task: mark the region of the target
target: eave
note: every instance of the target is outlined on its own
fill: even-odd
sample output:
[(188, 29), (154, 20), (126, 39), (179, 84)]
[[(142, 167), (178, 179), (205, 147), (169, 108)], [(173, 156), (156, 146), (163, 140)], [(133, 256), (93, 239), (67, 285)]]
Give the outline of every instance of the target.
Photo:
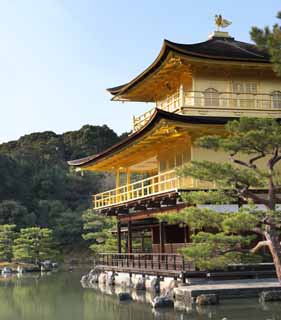
[(105, 151), (99, 154), (80, 159), (69, 161), (68, 162), (69, 165), (82, 170), (91, 170), (100, 163), (113, 156), (125, 149), (142, 140), (145, 136), (150, 135), (152, 131), (156, 129), (164, 121), (172, 121), (180, 126), (180, 124), (201, 125), (216, 125), (222, 127), (230, 120), (234, 118), (222, 117), (186, 116), (167, 112), (159, 109), (155, 109), (155, 111), (151, 118), (146, 125), (139, 130), (135, 132), (128, 137), (122, 141), (105, 150)]
[[(123, 85), (118, 86), (107, 89), (113, 96), (112, 100), (128, 100), (127, 96), (130, 91), (134, 89), (137, 85), (146, 79), (160, 69), (163, 64), (167, 59), (168, 55), (169, 56), (177, 55), (182, 57), (189, 58), (189, 62), (192, 63), (193, 61), (200, 62), (219, 63), (226, 64), (224, 63), (241, 64), (251, 66), (258, 66), (262, 68), (271, 68), (270, 60), (267, 54), (263, 51), (261, 51), (260, 56), (257, 54), (245, 51), (245, 57), (242, 56), (244, 50), (240, 49), (242, 53), (240, 57), (230, 56), (224, 56), (198, 52), (190, 50), (197, 45), (205, 44), (201, 43), (193, 45), (187, 45), (175, 43), (165, 39), (159, 54), (153, 63), (140, 74), (129, 82)], [(249, 43), (244, 45), (250, 45)], [(236, 43), (241, 43), (239, 42), (233, 42)]]

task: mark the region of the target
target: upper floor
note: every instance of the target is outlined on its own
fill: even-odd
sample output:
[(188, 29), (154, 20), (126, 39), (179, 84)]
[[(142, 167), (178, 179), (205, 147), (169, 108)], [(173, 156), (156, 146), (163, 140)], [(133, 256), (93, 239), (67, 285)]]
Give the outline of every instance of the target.
[(150, 66), (134, 79), (124, 85), (108, 89), (113, 96), (113, 100), (122, 101), (131, 101), (148, 102), (152, 104), (149, 110), (143, 114), (133, 118), (133, 131), (137, 131), (148, 122), (155, 108), (161, 109), (170, 112), (186, 115), (220, 117), (258, 116), (265, 117), (281, 117), (281, 79), (277, 77), (273, 71), (267, 52), (259, 49), (255, 45), (237, 41), (224, 32), (215, 32), (208, 41), (190, 45), (173, 43), (166, 40), (157, 58)]

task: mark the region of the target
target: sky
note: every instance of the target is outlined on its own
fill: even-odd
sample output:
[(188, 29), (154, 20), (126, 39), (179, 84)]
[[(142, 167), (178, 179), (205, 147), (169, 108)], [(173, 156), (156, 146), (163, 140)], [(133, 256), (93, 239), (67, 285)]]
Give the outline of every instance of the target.
[(250, 42), (249, 31), (252, 25), (262, 26), (275, 24), (277, 11), (281, 10), (281, 3), (277, 0), (258, 1), (254, 0), (161, 0), (78, 0), (0, 0), (0, 143), (17, 139), (21, 136), (34, 132), (49, 131), (60, 133), (80, 129), (84, 124), (99, 125), (106, 124), (120, 134), (132, 128), (132, 117), (148, 110), (151, 106), (144, 103), (123, 103), (110, 101), (110, 95), (105, 89), (128, 82), (151, 64), (158, 54), (164, 39), (182, 43), (193, 43), (205, 41), (214, 28), (214, 15), (220, 13), (233, 24), (228, 28), (230, 34), (238, 40)]

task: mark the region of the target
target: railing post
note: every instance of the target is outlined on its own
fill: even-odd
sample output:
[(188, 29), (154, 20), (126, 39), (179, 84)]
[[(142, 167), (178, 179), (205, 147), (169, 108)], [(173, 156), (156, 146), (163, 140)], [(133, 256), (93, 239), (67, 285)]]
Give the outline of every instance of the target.
[(184, 107), (185, 102), (184, 91), (183, 84), (181, 84), (179, 90), (179, 108), (182, 114), (182, 111)]
[(121, 241), (121, 224), (119, 220), (117, 223), (117, 246), (118, 254), (121, 254), (122, 250)]
[(130, 219), (128, 222), (128, 253), (131, 254), (132, 252), (132, 223)]
[(185, 269), (185, 260), (183, 254), (182, 256), (182, 271), (186, 270)]
[(146, 270), (147, 268), (147, 257), (145, 254), (144, 259), (144, 266)]
[(128, 167), (126, 171), (127, 184), (127, 188), (126, 192), (127, 192), (126, 196), (126, 200), (129, 200), (131, 198), (130, 193), (131, 190), (129, 189), (131, 189), (130, 186), (131, 183), (130, 170)]

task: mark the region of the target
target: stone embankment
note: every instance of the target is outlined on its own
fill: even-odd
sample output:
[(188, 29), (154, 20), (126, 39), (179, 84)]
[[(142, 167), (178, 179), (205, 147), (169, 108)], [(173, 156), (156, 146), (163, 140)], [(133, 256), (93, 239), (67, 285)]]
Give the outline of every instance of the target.
[(180, 308), (183, 306), (189, 306), (193, 304), (202, 305), (213, 305), (221, 303), (224, 299), (243, 298), (248, 298), (259, 297), (261, 302), (274, 301), (281, 301), (281, 287), (276, 279), (235, 280), (230, 281), (207, 281), (195, 283), (188, 283), (184, 284), (172, 278), (166, 277), (147, 276), (141, 275), (130, 275), (127, 273), (101, 272), (97, 269), (93, 269), (86, 275), (82, 277), (81, 281), (83, 286), (90, 287), (104, 286), (105, 287), (114, 287), (118, 288), (118, 296), (120, 301), (128, 300), (132, 300), (131, 290), (135, 290), (135, 292), (152, 292), (153, 294), (150, 301), (153, 308), (158, 308), (171, 307)]

